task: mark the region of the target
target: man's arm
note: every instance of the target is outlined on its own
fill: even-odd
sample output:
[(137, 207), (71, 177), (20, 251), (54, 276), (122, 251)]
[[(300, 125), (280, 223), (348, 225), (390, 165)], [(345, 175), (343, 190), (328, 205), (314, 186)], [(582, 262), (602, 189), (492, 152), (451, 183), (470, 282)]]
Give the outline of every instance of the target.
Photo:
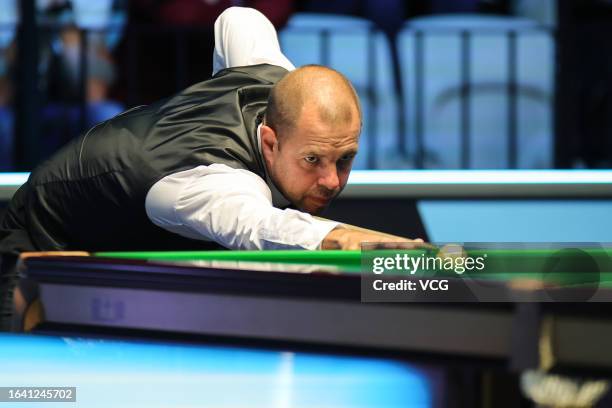
[(215, 48), (213, 58), (213, 75), (223, 69), (232, 67), (253, 65), (265, 63), (280, 66), (290, 71), (295, 69), (294, 65), (284, 56), (280, 48), (275, 28), (269, 20), (260, 12), (252, 8), (236, 7), (229, 7), (217, 19), (214, 26), (215, 38)]
[(273, 207), (270, 189), (259, 176), (246, 170), (236, 170), (220, 163), (208, 166), (202, 166), (167, 176), (153, 186), (147, 195), (145, 203), (147, 215), (154, 224), (170, 232), (192, 239), (214, 241), (228, 248), (237, 249), (360, 249), (363, 242), (399, 244), (404, 248), (408, 245), (420, 246), (423, 240), (412, 240), (319, 218), (291, 209), (283, 210)]
[(153, 186), (146, 197), (146, 210), (150, 220), (155, 224), (169, 231), (191, 239), (211, 240), (231, 249), (318, 249), (321, 243), (331, 230), (338, 226), (337, 222), (318, 220), (308, 214), (293, 210), (283, 210), (273, 207), (270, 190), (263, 180), (255, 174), (246, 170), (233, 169), (221, 164), (207, 165), (168, 176)]

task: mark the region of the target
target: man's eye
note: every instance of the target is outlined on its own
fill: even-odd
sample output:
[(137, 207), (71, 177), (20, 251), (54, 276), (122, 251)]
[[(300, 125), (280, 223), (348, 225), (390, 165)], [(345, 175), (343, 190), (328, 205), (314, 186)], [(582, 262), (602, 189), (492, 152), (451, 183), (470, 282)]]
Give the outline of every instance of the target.
[(315, 156), (307, 156), (303, 159), (307, 162), (311, 164), (317, 163), (318, 162), (318, 158)]
[(339, 159), (336, 165), (340, 169), (349, 169), (355, 156), (354, 154), (348, 154), (339, 158)]

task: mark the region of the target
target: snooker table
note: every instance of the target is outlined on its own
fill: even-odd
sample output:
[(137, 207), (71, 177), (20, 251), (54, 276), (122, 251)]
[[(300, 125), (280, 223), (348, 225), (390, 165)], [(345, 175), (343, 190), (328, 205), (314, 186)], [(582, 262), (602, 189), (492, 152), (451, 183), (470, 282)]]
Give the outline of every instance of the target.
[[(612, 369), (612, 353), (608, 352), (612, 339), (612, 316), (608, 302), (612, 299), (612, 278), (608, 264), (601, 266), (595, 293), (586, 282), (575, 283), (574, 274), (565, 274), (573, 279), (570, 285), (555, 287), (556, 274), (529, 272), (550, 258), (550, 249), (532, 250), (494, 250), (494, 255), (500, 260), (527, 259), (528, 288), (514, 283), (524, 281), (525, 276), (515, 277), (510, 270), (499, 269), (492, 276), (478, 277), (470, 282), (484, 282), (485, 294), (495, 296), (495, 300), (465, 297), (448, 301), (438, 297), (402, 302), (362, 302), (362, 251), (222, 251), (182, 252), (123, 252), (93, 253), (86, 256), (59, 256), (49, 253), (28, 257), (22, 261), (22, 278), (18, 290), (21, 305), (17, 324), (21, 330), (45, 334), (70, 333), (108, 333), (112, 335), (206, 340), (217, 339), (268, 345), (280, 344), (327, 350), (351, 350), (409, 356), (444, 362), (456, 361), (462, 364), (496, 364), (513, 371), (538, 368), (610, 373)], [(598, 302), (563, 302), (528, 300), (534, 294), (551, 291), (571, 294), (586, 292)], [(444, 278), (464, 286), (457, 293), (464, 294), (466, 278), (449, 274)], [(608, 262), (610, 250), (592, 249), (599, 262)]]

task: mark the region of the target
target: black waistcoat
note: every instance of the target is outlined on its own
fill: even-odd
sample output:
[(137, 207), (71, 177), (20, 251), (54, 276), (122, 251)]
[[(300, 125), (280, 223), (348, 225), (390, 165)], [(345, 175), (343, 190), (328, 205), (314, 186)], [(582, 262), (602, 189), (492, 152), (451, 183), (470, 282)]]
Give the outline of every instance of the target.
[(142, 250), (203, 247), (202, 241), (191, 241), (165, 231), (151, 223), (145, 212), (145, 197), (152, 185), (167, 175), (199, 166), (220, 163), (236, 168), (249, 170), (265, 178), (264, 164), (258, 150), (256, 131), (258, 121), (264, 112), (271, 87), (287, 73), (285, 68), (264, 64), (223, 70), (211, 79), (194, 85), (171, 98), (148, 106), (135, 108), (98, 125), (82, 136), (69, 144), (32, 172), (28, 181), (17, 195), (22, 198), (19, 223), (26, 227), (33, 248), (39, 250), (69, 249), (94, 251), (107, 250)]

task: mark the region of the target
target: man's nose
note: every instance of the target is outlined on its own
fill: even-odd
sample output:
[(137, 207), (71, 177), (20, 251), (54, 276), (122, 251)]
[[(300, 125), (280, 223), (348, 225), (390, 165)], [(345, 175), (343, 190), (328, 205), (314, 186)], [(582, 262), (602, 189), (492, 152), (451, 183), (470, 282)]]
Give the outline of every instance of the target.
[(337, 190), (340, 186), (340, 182), (337, 171), (336, 167), (332, 165), (328, 165), (323, 169), (319, 179), (319, 185), (320, 185), (331, 191)]

